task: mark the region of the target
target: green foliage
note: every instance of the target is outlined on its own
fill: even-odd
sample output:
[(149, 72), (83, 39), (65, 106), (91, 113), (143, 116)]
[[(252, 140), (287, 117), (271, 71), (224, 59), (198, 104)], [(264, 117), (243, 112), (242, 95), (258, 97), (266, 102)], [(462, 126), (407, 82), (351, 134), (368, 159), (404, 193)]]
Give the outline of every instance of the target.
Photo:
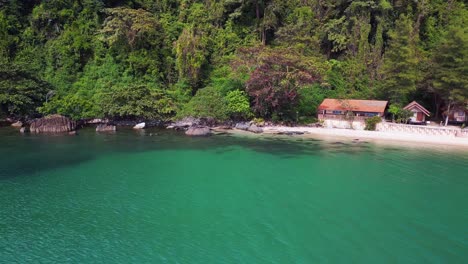
[(401, 123), (407, 123), (408, 121), (414, 114), (411, 110), (407, 110), (402, 108), (401, 105), (397, 104), (391, 104), (389, 107), (388, 111), (391, 115), (392, 113), (392, 120)]
[(276, 0), (164, 1), (139, 0), (109, 1), (82, 0), (14, 1), (0, 0), (0, 64), (9, 66), (2, 68), (1, 91), (1, 111), (17, 115), (34, 114), (38, 108), (42, 114), (61, 113), (75, 119), (108, 116), (120, 117), (169, 118), (174, 114), (213, 117), (218, 119), (235, 118), (251, 119), (251, 111), (258, 116), (279, 121), (290, 120), (305, 122), (315, 115), (318, 104), (325, 98), (385, 99), (401, 105), (411, 100), (425, 98), (440, 113), (453, 106), (467, 104), (467, 6), (462, 0), (400, 1), (377, 0), (289, 1)]
[(465, 104), (468, 100), (468, 33), (467, 28), (468, 18), (468, 11), (461, 11), (458, 17), (454, 15), (453, 20), (447, 31), (442, 35), (441, 40), (437, 47), (433, 57), (434, 69), (434, 89), (443, 99), (448, 107), (455, 104)]
[(45, 96), (48, 91), (49, 87), (48, 83), (40, 79), (33, 73), (25, 69), (21, 69), (17, 66), (13, 64), (8, 64), (0, 63), (0, 108), (2, 112), (12, 115), (32, 115), (36, 113), (36, 108), (40, 106), (45, 100)]
[(225, 100), (227, 104), (227, 110), (229, 115), (234, 119), (243, 119), (245, 120), (251, 118), (253, 115), (251, 111), (250, 106), (249, 99), (245, 91), (235, 90), (227, 93), (226, 97), (225, 95)]
[(389, 33), (391, 39), (389, 47), (385, 54), (385, 58), (382, 70), (383, 79), (381, 85), (381, 92), (384, 97), (388, 98), (394, 103), (400, 103), (408, 101), (409, 97), (416, 89), (416, 83), (419, 77), (418, 75), (417, 66), (418, 61), (416, 55), (416, 48), (414, 42), (412, 19), (407, 15), (401, 15), (396, 24), (396, 28)]
[(368, 118), (365, 121), (366, 127), (365, 125), (365, 130), (369, 130), (374, 131), (376, 130), (376, 127), (378, 123), (382, 122), (382, 120), (380, 116), (376, 116)]
[(102, 105), (103, 112), (106, 117), (116, 117), (129, 118), (142, 117), (148, 119), (157, 119), (164, 120), (170, 117), (174, 114), (174, 108), (172, 100), (162, 90), (149, 88), (145, 85), (130, 85), (128, 86), (114, 86), (108, 91), (103, 93), (100, 100)]
[(186, 116), (201, 118), (212, 118), (217, 120), (222, 121), (226, 120), (229, 116), (229, 110), (226, 103), (225, 99), (219, 91), (212, 87), (207, 87), (199, 90), (196, 94), (178, 115), (180, 117), (188, 117)]

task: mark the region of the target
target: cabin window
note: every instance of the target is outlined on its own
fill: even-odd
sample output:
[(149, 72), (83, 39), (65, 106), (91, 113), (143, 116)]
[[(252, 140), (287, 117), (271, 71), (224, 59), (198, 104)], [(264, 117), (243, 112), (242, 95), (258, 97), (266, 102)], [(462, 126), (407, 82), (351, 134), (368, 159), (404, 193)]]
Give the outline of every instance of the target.
[(459, 111), (458, 114), (458, 116), (464, 116), (464, 112), (463, 111)]
[(372, 113), (368, 112), (363, 114), (365, 115), (363, 116), (370, 117), (376, 116), (379, 114), (375, 113)]
[(337, 115), (342, 114), (342, 111), (339, 111), (335, 110), (334, 109), (333, 114)]

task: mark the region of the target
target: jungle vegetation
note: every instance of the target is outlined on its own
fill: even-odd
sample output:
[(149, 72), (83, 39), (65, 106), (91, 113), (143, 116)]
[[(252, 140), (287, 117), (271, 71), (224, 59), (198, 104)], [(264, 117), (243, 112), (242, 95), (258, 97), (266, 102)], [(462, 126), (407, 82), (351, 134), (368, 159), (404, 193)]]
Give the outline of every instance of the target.
[(14, 116), (29, 117), (57, 113), (77, 119), (106, 117), (113, 118), (142, 118), (167, 120), (186, 116), (211, 117), (220, 120), (262, 118), (276, 121), (307, 120), (316, 115), (316, 108), (325, 97), (341, 98), (386, 99), (397, 108), (416, 99), (433, 113), (433, 118), (440, 118), (448, 108), (458, 104), (467, 108), (468, 88), (468, 13), (464, 1), (448, 0), (168, 0), (0, 0), (0, 116)]

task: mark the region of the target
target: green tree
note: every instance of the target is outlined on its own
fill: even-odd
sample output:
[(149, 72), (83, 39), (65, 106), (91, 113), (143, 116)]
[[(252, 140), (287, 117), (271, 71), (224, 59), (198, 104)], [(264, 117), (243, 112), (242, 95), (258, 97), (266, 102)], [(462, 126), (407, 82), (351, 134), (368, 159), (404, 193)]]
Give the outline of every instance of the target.
[(468, 53), (467, 12), (465, 11), (456, 22), (449, 27), (442, 40), (434, 53), (433, 61), (434, 63), (434, 91), (439, 94), (446, 104), (447, 110), (445, 122), (447, 126), (449, 113), (453, 106), (458, 104), (466, 107), (468, 100)]
[(174, 105), (170, 97), (165, 94), (162, 90), (151, 88), (145, 85), (130, 85), (126, 86), (114, 86), (108, 91), (102, 93), (101, 100), (102, 108), (106, 117), (136, 118), (140, 117), (150, 119), (160, 119), (164, 120), (170, 117), (174, 114)]
[(405, 103), (409, 100), (409, 96), (416, 91), (416, 83), (418, 80), (418, 71), (417, 66), (418, 60), (416, 56), (416, 50), (414, 36), (412, 36), (413, 26), (410, 16), (402, 14), (396, 23), (395, 29), (389, 32), (390, 39), (389, 46), (384, 55), (384, 62), (381, 73), (382, 75), (381, 87), (381, 92), (384, 98), (389, 98), (394, 103)]
[(40, 106), (45, 101), (46, 95), (50, 88), (50, 85), (36, 76), (31, 72), (25, 69), (21, 69), (13, 64), (0, 63), (0, 107), (3, 112), (12, 115), (33, 115), (37, 113), (36, 108)]

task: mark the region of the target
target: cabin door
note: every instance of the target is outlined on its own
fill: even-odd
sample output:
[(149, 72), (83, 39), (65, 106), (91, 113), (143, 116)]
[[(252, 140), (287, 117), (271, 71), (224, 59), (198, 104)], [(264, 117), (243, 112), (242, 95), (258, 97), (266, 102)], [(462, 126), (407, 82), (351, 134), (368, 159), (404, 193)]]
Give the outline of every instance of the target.
[(419, 122), (422, 122), (423, 120), (423, 113), (421, 112), (417, 112), (417, 116), (416, 120)]

